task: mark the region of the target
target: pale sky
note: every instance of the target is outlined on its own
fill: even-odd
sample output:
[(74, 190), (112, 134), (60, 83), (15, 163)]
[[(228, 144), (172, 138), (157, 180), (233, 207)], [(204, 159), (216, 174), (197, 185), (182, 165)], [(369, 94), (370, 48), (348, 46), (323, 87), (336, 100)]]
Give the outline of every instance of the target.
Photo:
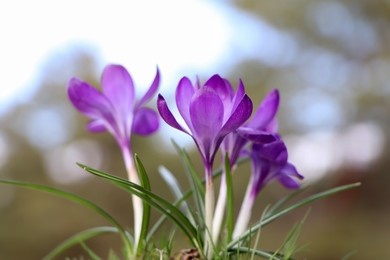
[(286, 48), (279, 43), (287, 37), (259, 19), (232, 7), (227, 3), (196, 0), (135, 1), (123, 0), (106, 1), (80, 0), (57, 1), (49, 0), (38, 0), (34, 1), (0, 1), (0, 69), (1, 73), (0, 94), (0, 113), (13, 104), (15, 99), (20, 100), (23, 93), (28, 94), (33, 88), (36, 76), (48, 55), (79, 43), (97, 50), (97, 56), (102, 58), (102, 67), (107, 63), (122, 63), (140, 84), (145, 86), (151, 82), (150, 75), (154, 75), (156, 65), (160, 66), (164, 79), (163, 84), (177, 79), (179, 73), (183, 73), (190, 68), (195, 71), (193, 77), (203, 72), (222, 73), (227, 68), (247, 57), (257, 58), (267, 62), (280, 62), (280, 52), (286, 52)]

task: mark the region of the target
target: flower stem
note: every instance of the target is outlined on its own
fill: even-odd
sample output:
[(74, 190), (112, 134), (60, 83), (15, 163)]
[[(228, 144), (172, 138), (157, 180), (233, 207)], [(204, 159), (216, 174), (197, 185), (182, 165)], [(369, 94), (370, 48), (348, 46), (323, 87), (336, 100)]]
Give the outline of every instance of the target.
[(220, 188), (214, 216), (212, 226), (213, 224), (213, 233), (212, 231), (213, 237), (213, 241), (215, 244), (218, 239), (222, 225), (224, 213), (225, 213), (226, 201), (227, 196), (226, 177), (226, 172), (224, 172), (221, 179), (221, 184)]
[[(133, 253), (136, 254), (138, 248), (142, 225), (143, 213), (143, 204), (142, 200), (138, 197), (133, 195), (132, 198), (133, 207), (134, 221), (134, 238)], [(135, 168), (134, 161), (131, 151), (130, 147), (127, 145), (121, 147), (124, 160), (128, 176), (128, 180), (138, 185), (141, 185), (139, 177), (137, 172)]]
[(253, 182), (252, 179), (248, 185), (245, 196), (242, 203), (241, 207), (235, 226), (233, 233), (233, 239), (237, 239), (240, 235), (244, 233), (246, 230), (252, 214), (252, 210), (255, 198), (253, 195), (252, 190), (252, 184)]
[(214, 187), (212, 179), (212, 168), (210, 165), (206, 165), (205, 168), (206, 183), (205, 198), (205, 225), (206, 223), (205, 240), (204, 251), (206, 255), (207, 259), (212, 259), (213, 253), (213, 230), (212, 226), (213, 222), (213, 216), (214, 212), (215, 200)]

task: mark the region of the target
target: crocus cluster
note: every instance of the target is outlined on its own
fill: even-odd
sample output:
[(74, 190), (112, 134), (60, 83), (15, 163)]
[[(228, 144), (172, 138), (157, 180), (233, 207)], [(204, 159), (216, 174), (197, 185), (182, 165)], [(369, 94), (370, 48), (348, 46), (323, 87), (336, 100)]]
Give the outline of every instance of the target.
[(206, 183), (205, 214), (206, 229), (205, 246), (208, 257), (212, 255), (212, 245), (217, 242), (224, 213), (226, 197), (226, 176), (223, 175), (217, 207), (214, 207), (214, 191), (211, 177), (215, 153), (221, 148), (223, 156), (227, 155), (232, 168), (236, 168), (237, 160), (242, 156), (249, 156), (252, 160), (252, 176), (248, 188), (247, 195), (244, 199), (240, 213), (235, 226), (234, 237), (238, 236), (246, 230), (250, 218), (254, 200), (263, 186), (273, 179), (277, 179), (288, 188), (298, 188), (299, 184), (293, 178), (302, 178), (293, 165), (287, 162), (287, 150), (277, 131), (277, 124), (276, 115), (279, 104), (279, 94), (277, 90), (271, 91), (258, 108), (250, 121), (247, 121), (252, 113), (252, 103), (250, 99), (245, 93), (244, 85), (240, 79), (236, 93), (227, 79), (222, 78), (218, 75), (213, 75), (202, 87), (198, 81), (193, 85), (187, 77), (182, 78), (176, 89), (176, 105), (188, 128), (186, 129), (178, 123), (169, 109), (164, 98), (159, 94), (157, 106), (161, 116), (169, 125), (191, 136), (196, 144), (204, 163)]
[[(204, 248), (207, 258), (212, 258), (214, 245), (218, 240), (225, 209), (226, 199), (226, 171), (223, 172), (218, 199), (215, 207), (214, 185), (212, 177), (214, 160), (217, 153), (220, 149), (224, 162), (226, 155), (233, 173), (238, 161), (241, 157), (250, 157), (252, 164), (252, 173), (245, 197), (235, 226), (233, 237), (237, 238), (247, 229), (256, 196), (266, 184), (275, 179), (282, 183), (286, 188), (298, 188), (299, 184), (296, 179), (303, 178), (289, 161), (286, 146), (277, 131), (278, 126), (276, 116), (279, 104), (279, 94), (278, 90), (272, 90), (264, 99), (251, 118), (253, 107), (252, 101), (245, 92), (244, 84), (240, 79), (236, 91), (227, 79), (214, 75), (202, 85), (199, 81), (192, 83), (187, 77), (183, 77), (178, 84), (175, 94), (176, 106), (186, 126), (179, 124), (163, 96), (159, 94), (157, 100), (157, 109), (162, 119), (172, 127), (191, 136), (198, 149), (203, 162), (206, 183), (205, 196), (205, 220), (206, 230), (204, 239), (205, 243)], [(152, 109), (142, 106), (156, 94), (159, 83), (159, 74), (158, 70), (152, 85), (140, 101), (135, 102), (135, 93), (132, 79), (126, 69), (118, 65), (110, 65), (105, 68), (101, 80), (103, 91), (99, 91), (85, 82), (75, 78), (71, 79), (69, 83), (68, 93), (71, 101), (76, 108), (91, 119), (87, 129), (93, 132), (101, 132), (106, 130), (114, 136), (121, 149), (127, 169), (129, 180), (139, 184), (139, 178), (134, 168), (131, 145), (131, 134), (148, 135), (156, 131), (159, 125), (158, 116)], [(133, 198), (135, 225), (135, 240), (139, 237), (143, 211), (141, 199)]]

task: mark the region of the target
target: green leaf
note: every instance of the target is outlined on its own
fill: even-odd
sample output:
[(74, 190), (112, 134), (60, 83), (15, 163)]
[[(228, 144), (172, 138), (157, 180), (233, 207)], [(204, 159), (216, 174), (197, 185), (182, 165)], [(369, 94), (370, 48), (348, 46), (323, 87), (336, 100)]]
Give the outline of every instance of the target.
[(300, 235), (305, 221), (310, 211), (310, 209), (309, 209), (302, 220), (298, 223), (295, 224), (288, 234), (282, 245), (280, 247), (275, 253), (275, 257), (277, 253), (282, 250), (284, 255), (284, 259), (289, 259), (298, 251), (297, 244), (299, 236)]
[(313, 202), (320, 199), (324, 198), (337, 193), (343, 191), (353, 188), (355, 188), (361, 185), (361, 183), (355, 183), (336, 187), (326, 191), (318, 193), (303, 199), (292, 205), (259, 221), (251, 227), (238, 238), (234, 240), (228, 244), (227, 248), (231, 248), (237, 244), (242, 240), (246, 239), (246, 237), (250, 236), (260, 228), (270, 223), (279, 218), (296, 209)]
[(228, 156), (225, 156), (225, 168), (227, 195), (227, 219), (226, 223), (227, 227), (227, 240), (228, 242), (232, 241), (234, 224), (234, 200), (232, 178), (230, 165), (229, 158)]
[(309, 187), (304, 187), (306, 188), (303, 188), (296, 190), (285, 196), (276, 202), (276, 203), (271, 206), (264, 217), (268, 217), (272, 215), (284, 205), (288, 202), (290, 201), (298, 195), (300, 194), (308, 188)]
[(10, 180), (0, 180), (0, 183), (23, 187), (41, 191), (44, 191), (49, 193), (77, 203), (93, 210), (110, 222), (113, 226), (117, 228), (119, 233), (121, 236), (127, 250), (131, 250), (132, 245), (129, 237), (124, 228), (120, 225), (118, 221), (114, 218), (107, 212), (97, 205), (90, 201), (72, 193), (71, 193), (44, 185), (28, 183)]
[[(162, 215), (150, 230), (148, 235), (147, 242), (151, 239), (153, 235), (164, 222), (168, 216)], [(176, 200), (173, 204), (178, 208), (181, 204), (186, 202), (189, 197), (193, 195), (193, 193), (194, 189), (192, 187), (191, 189), (185, 192), (180, 199)], [(222, 173), (222, 169), (218, 169), (213, 172), (213, 179), (220, 177)], [(245, 157), (247, 158), (242, 158), (238, 160), (237, 165), (240, 165), (249, 160), (249, 157)], [(182, 149), (172, 140), (173, 143), (175, 147), (179, 154), (181, 154), (182, 153)], [(205, 182), (204, 178), (201, 182), (203, 188)], [(197, 240), (201, 241), (201, 236), (199, 236)], [(202, 197), (198, 195), (198, 198)], [(202, 206), (198, 207), (202, 209)], [(202, 199), (201, 202), (203, 203)]]
[[(141, 232), (139, 240), (140, 242), (138, 245), (137, 254), (141, 254), (143, 250), (144, 243), (146, 243), (146, 238), (148, 231), (151, 211), (150, 206), (144, 199), (143, 201), (143, 215)], [(135, 156), (135, 162), (138, 174), (139, 174), (140, 178), (141, 185), (145, 190), (150, 191), (151, 189), (150, 182), (148, 176), (142, 163), (136, 153)]]
[(200, 247), (199, 241), (196, 240), (197, 236), (197, 231), (186, 216), (175, 206), (169, 202), (157, 195), (153, 193), (134, 183), (128, 181), (119, 177), (115, 176), (109, 174), (89, 167), (78, 163), (79, 166), (88, 172), (95, 175), (106, 179), (123, 188), (134, 195), (138, 196), (146, 202), (151, 206), (155, 208), (161, 212), (169, 218), (182, 230), (184, 234), (188, 237), (195, 247)]
[[(183, 193), (181, 189), (178, 181), (175, 177), (168, 169), (163, 166), (159, 166), (159, 172), (161, 176), (165, 181), (172, 192), (174, 196), (176, 201), (180, 200), (183, 196)], [(189, 209), (188, 205), (189, 204), (185, 201), (184, 200), (180, 208), (184, 212), (186, 212), (186, 216), (190, 219), (193, 224), (195, 224), (195, 222), (193, 218), (193, 216)]]
[(281, 260), (283, 259), (278, 257), (280, 257), (280, 255), (276, 256), (275, 257), (273, 252), (268, 252), (260, 250), (247, 247), (234, 247), (230, 249), (229, 248), (229, 253), (232, 257), (232, 255), (245, 254), (253, 254), (257, 256), (261, 257), (265, 259)]
[(86, 252), (90, 258), (92, 260), (101, 260), (101, 258), (96, 254), (83, 242), (79, 243), (81, 244), (81, 246)]
[(204, 182), (201, 181), (198, 176), (197, 172), (196, 172), (192, 162), (191, 161), (189, 156), (185, 150), (181, 148), (172, 140), (174, 146), (177, 151), (180, 158), (186, 169), (187, 176), (189, 179), (190, 183), (194, 196), (195, 208), (196, 208), (198, 224), (201, 226), (204, 226), (204, 203), (205, 193)]
[(43, 260), (47, 260), (54, 259), (66, 250), (80, 243), (81, 242), (100, 235), (108, 233), (118, 233), (118, 229), (114, 227), (110, 227), (105, 226), (101, 227), (97, 227), (85, 230), (76, 234), (64, 241), (55, 248), (47, 255), (43, 258)]

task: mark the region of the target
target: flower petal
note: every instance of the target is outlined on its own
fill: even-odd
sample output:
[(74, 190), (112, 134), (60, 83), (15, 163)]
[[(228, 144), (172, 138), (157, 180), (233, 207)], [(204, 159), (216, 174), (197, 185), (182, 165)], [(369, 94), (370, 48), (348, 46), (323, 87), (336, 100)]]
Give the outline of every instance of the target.
[(187, 77), (183, 77), (180, 81), (177, 87), (175, 95), (176, 103), (179, 112), (184, 120), (191, 131), (193, 131), (193, 129), (190, 114), (190, 102), (193, 96), (195, 91), (193, 86), (191, 82)]
[(237, 129), (237, 133), (246, 139), (252, 142), (257, 143), (261, 143), (263, 144), (272, 142), (278, 140), (278, 137), (265, 131), (254, 129), (247, 127), (241, 127)]
[(261, 158), (270, 162), (274, 164), (283, 164), (287, 163), (288, 153), (287, 154), (287, 149), (283, 141), (280, 140), (265, 144), (254, 144), (252, 147), (253, 151)]
[(288, 163), (281, 169), (281, 173), (284, 175), (288, 175), (289, 176), (295, 177), (301, 180), (305, 178), (299, 173), (295, 167), (295, 166), (290, 163)]
[(196, 92), (191, 101), (190, 106), (190, 113), (193, 129), (193, 135), (199, 146), (206, 160), (212, 159), (213, 154), (217, 148), (214, 144), (217, 136), (222, 126), (224, 111), (223, 103), (217, 94), (213, 91), (202, 88)]
[(91, 121), (87, 124), (87, 128), (90, 132), (99, 133), (103, 132), (107, 130), (104, 121), (97, 119), (99, 120), (95, 120)]
[(282, 174), (277, 177), (277, 178), (280, 183), (287, 188), (292, 189), (297, 189), (301, 186), (300, 185), (295, 179), (288, 175), (284, 175)]
[[(104, 119), (108, 120), (112, 111), (111, 110), (111, 106), (109, 102), (105, 96), (87, 83), (76, 78), (72, 78), (68, 84), (68, 94), (69, 98), (72, 103), (80, 112), (93, 119)], [(110, 121), (109, 123), (115, 123)]]
[(234, 91), (232, 87), (229, 82), (225, 79), (224, 79), (217, 74), (214, 74), (209, 80), (208, 79), (204, 85), (205, 88), (209, 88), (216, 92), (216, 93), (220, 98), (223, 103), (231, 103), (232, 99), (233, 99)]
[(160, 114), (160, 115), (165, 122), (171, 126), (179, 130), (188, 134), (189, 134), (176, 120), (172, 113), (169, 109), (164, 98), (159, 93), (157, 101), (157, 107)]
[(241, 79), (239, 79), (239, 82), (237, 90), (233, 98), (233, 102), (232, 111), (234, 111), (237, 107), (244, 96), (245, 94), (245, 89), (243, 83)]
[(223, 126), (220, 133), (220, 136), (223, 137), (227, 134), (235, 130), (243, 124), (250, 116), (252, 112), (252, 102), (250, 98), (245, 94), (243, 98), (241, 100), (237, 107), (233, 112), (227, 121)]
[(226, 122), (230, 115), (232, 110), (233, 104), (232, 102), (234, 94), (234, 90), (228, 80), (225, 79), (216, 74), (217, 75), (213, 75), (204, 85), (204, 88), (214, 91), (219, 97), (223, 103), (224, 109), (224, 117), (223, 122)]
[(248, 125), (249, 127), (259, 129), (265, 129), (270, 122), (274, 119), (278, 109), (279, 103), (279, 93), (277, 89), (275, 89), (269, 93), (264, 99), (260, 105), (257, 109), (253, 117)]
[(125, 119), (130, 110), (131, 111), (134, 105), (134, 101), (135, 95), (133, 82), (131, 77), (127, 70), (121, 65), (109, 65), (105, 67), (103, 72), (101, 81), (102, 81), (103, 92), (115, 107), (117, 112)]
[(155, 78), (152, 84), (148, 90), (145, 94), (139, 101), (137, 104), (136, 109), (140, 108), (143, 105), (153, 98), (153, 97), (156, 93), (158, 89), (160, 81), (160, 73), (158, 68), (157, 66), (157, 70)]
[(251, 153), (252, 163), (252, 177), (251, 175), (252, 181), (251, 195), (255, 198), (265, 184), (266, 185), (271, 169), (270, 164), (261, 159), (257, 154), (253, 153)]
[(159, 125), (159, 119), (156, 112), (153, 110), (149, 108), (139, 108), (141, 109), (137, 110), (134, 116), (132, 128), (132, 132), (136, 134), (145, 136), (153, 133), (158, 129)]

